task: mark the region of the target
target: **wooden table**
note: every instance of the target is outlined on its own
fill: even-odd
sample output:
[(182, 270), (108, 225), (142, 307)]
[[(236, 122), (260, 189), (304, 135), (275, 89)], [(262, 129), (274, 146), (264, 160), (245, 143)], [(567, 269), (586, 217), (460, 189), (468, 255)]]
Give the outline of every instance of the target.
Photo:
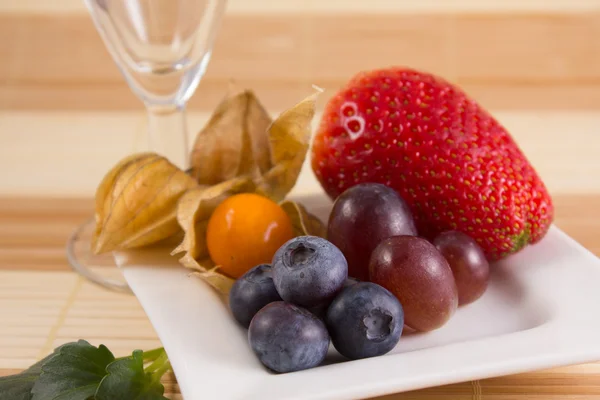
[[(392, 0), (231, 0), (207, 75), (189, 104), (190, 136), (197, 132), (224, 93), (231, 78), (240, 86), (253, 88), (270, 111), (277, 112), (303, 98), (314, 83), (326, 89), (323, 102), (356, 71), (398, 63), (435, 72), (465, 88), (507, 126), (548, 185), (557, 205), (556, 223), (595, 254), (600, 256), (600, 134), (600, 2), (596, 0), (423, 0), (416, 2)], [(123, 156), (144, 147), (145, 119), (139, 101), (132, 95), (108, 55), (86, 13), (81, 0), (0, 0), (0, 376), (23, 369), (63, 342), (84, 338), (95, 344), (104, 343), (120, 355), (161, 345), (135, 297), (108, 292), (89, 284), (68, 270), (63, 247), (70, 232), (90, 215), (94, 190), (105, 171)], [(392, 396), (387, 399), (503, 400), (530, 399), (600, 399), (600, 364), (588, 364), (465, 383)], [(166, 378), (168, 398), (180, 398), (174, 379)]]

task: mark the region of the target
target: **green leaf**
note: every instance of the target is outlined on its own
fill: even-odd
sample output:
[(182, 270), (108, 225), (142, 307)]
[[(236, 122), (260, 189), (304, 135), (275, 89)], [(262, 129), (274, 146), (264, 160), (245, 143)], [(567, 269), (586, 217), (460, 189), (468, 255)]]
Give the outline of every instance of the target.
[(0, 377), (0, 400), (31, 400), (31, 390), (35, 382), (39, 375), (38, 373), (27, 373), (23, 372), (15, 375)]
[(102, 381), (95, 395), (95, 400), (169, 400), (163, 396), (164, 388), (160, 381), (160, 374), (157, 376), (144, 371), (144, 366), (143, 353), (139, 350), (135, 350), (131, 357), (116, 360), (107, 366), (106, 370), (108, 374)]
[(31, 391), (42, 370), (42, 365), (56, 353), (53, 353), (34, 364), (27, 369), (18, 374), (2, 377), (0, 377), (0, 400), (28, 400), (32, 399)]
[(105, 375), (107, 366), (115, 360), (114, 355), (103, 345), (96, 347), (84, 340), (80, 340), (62, 346), (56, 350), (54, 355), (42, 365), (42, 372), (33, 386), (32, 393), (32, 400), (86, 400), (93, 396)]

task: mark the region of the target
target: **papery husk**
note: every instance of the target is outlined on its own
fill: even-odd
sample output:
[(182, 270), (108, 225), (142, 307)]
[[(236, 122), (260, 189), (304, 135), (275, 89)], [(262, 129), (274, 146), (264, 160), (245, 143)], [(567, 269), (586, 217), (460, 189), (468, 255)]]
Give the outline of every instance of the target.
[(314, 215), (308, 212), (302, 204), (293, 201), (287, 200), (279, 204), (290, 218), (294, 231), (295, 236), (306, 236), (304, 235), (318, 236), (324, 238), (326, 237), (327, 231), (326, 225), (318, 218)]
[(269, 128), (268, 132), (271, 160), (273, 167), (259, 178), (257, 182), (257, 193), (264, 195), (277, 202), (282, 201), (295, 185), (306, 157), (311, 137), (311, 122), (315, 114), (316, 100), (320, 92), (315, 92), (290, 109), (282, 113)]
[(142, 153), (126, 157), (108, 172), (97, 189), (95, 212), (96, 227), (92, 242), (92, 251), (96, 254), (145, 246), (173, 236), (180, 230), (176, 217), (178, 199), (188, 190), (198, 186), (195, 180), (176, 167), (165, 158), (154, 153)]
[(220, 203), (234, 194), (254, 192), (255, 186), (251, 179), (246, 177), (241, 177), (229, 180), (213, 186), (203, 186), (189, 191), (180, 199), (177, 215), (177, 221), (185, 233), (184, 239), (178, 247), (173, 250), (172, 255), (184, 252), (186, 253), (179, 259), (180, 263), (186, 267), (197, 271), (199, 276), (220, 292), (227, 293), (235, 280), (216, 272), (218, 268), (210, 259), (206, 242), (206, 232), (209, 218)]
[(198, 277), (208, 284), (220, 294), (224, 296), (227, 296), (231, 290), (231, 288), (235, 282), (235, 279), (229, 277), (219, 272), (219, 268), (209, 257), (199, 261), (194, 260), (194, 267), (190, 267), (193, 271), (190, 275)]
[(227, 96), (217, 107), (206, 125), (198, 134), (191, 154), (192, 174), (200, 184), (211, 185), (219, 183), (241, 176), (259, 177), (272, 168), (267, 131), (272, 122), (271, 118), (252, 91), (246, 90), (236, 94)]
[[(221, 293), (228, 293), (234, 280), (220, 273), (218, 268), (210, 258), (206, 243), (206, 232), (208, 221), (214, 210), (223, 200), (237, 193), (257, 193), (280, 203), (295, 185), (308, 151), (311, 134), (311, 122), (315, 114), (316, 98), (320, 92), (311, 95), (282, 113), (274, 122), (251, 90), (246, 90), (226, 97), (215, 110), (209, 121), (197, 136), (191, 156), (192, 162), (189, 176), (162, 157), (152, 153), (137, 154), (126, 158), (108, 172), (98, 188), (96, 196), (96, 230), (92, 246), (95, 253), (138, 247), (173, 238), (183, 230), (183, 239), (171, 254), (185, 253), (178, 261)], [(301, 205), (287, 200), (280, 205), (290, 217), (296, 235), (325, 235), (325, 226)]]
[(284, 199), (294, 186), (302, 168), (309, 146), (311, 134), (311, 122), (315, 114), (316, 100), (321, 91), (314, 93), (283, 113), (273, 122), (252, 91), (244, 91), (235, 95), (226, 97), (219, 105), (204, 128), (198, 134), (192, 153), (192, 174), (201, 185), (212, 185), (240, 176), (250, 177), (257, 186), (256, 192), (278, 202)]
[[(315, 113), (316, 99), (320, 92), (316, 92), (280, 115), (273, 122), (252, 91), (244, 91), (227, 97), (221, 102), (197, 137), (192, 154), (192, 174), (202, 186), (189, 192), (181, 199), (178, 212), (178, 222), (186, 234), (183, 241), (171, 254), (186, 252), (179, 262), (186, 267), (197, 271), (197, 275), (223, 294), (228, 292), (234, 280), (218, 272), (218, 267), (210, 260), (206, 243), (206, 231), (209, 219), (218, 204), (233, 194), (248, 192), (258, 193), (279, 203), (291, 191), (299, 175), (309, 147), (311, 132), (311, 122)], [(292, 202), (285, 202), (284, 206), (293, 223), (295, 231), (302, 235), (311, 234), (324, 235), (324, 225), (300, 205)]]
[(215, 267), (214, 264), (210, 258), (199, 261), (195, 261), (196, 265), (193, 269), (194, 271), (190, 275), (198, 277), (207, 283), (220, 294), (224, 296), (228, 295), (235, 281), (234, 279), (218, 272), (218, 267)]

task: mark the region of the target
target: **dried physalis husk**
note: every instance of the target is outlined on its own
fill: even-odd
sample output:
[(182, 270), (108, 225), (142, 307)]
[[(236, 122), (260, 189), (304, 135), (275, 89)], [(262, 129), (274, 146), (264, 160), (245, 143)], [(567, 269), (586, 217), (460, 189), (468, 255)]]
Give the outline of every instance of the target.
[[(188, 192), (181, 199), (178, 209), (178, 220), (185, 233), (184, 240), (171, 254), (186, 252), (180, 261), (183, 265), (196, 271), (198, 275), (222, 293), (227, 293), (234, 280), (218, 272), (218, 268), (210, 259), (206, 243), (206, 231), (209, 219), (216, 207), (229, 196), (244, 192), (255, 192), (279, 202), (291, 191), (299, 175), (309, 147), (312, 119), (315, 113), (316, 99), (319, 93), (313, 94), (282, 114), (273, 122), (255, 96), (251, 91), (244, 91), (224, 99), (219, 105), (204, 128), (198, 134), (192, 154), (192, 174), (201, 186)], [(311, 234), (324, 236), (325, 229), (322, 223), (297, 203), (288, 202), (281, 204), (292, 220), (297, 235)]]
[(181, 264), (196, 271), (198, 276), (210, 284), (221, 293), (227, 293), (235, 280), (217, 272), (218, 268), (210, 259), (206, 242), (206, 232), (209, 218), (220, 203), (234, 194), (252, 192), (255, 188), (254, 184), (250, 178), (241, 177), (229, 180), (213, 186), (204, 186), (188, 191), (181, 199), (178, 206), (177, 219), (185, 234), (183, 241), (177, 248), (173, 250), (172, 255), (185, 252), (184, 256), (179, 260)]
[(316, 92), (293, 107), (285, 111), (273, 122), (252, 91), (244, 91), (235, 95), (226, 97), (219, 105), (204, 128), (198, 134), (192, 153), (192, 174), (201, 185), (212, 185), (242, 176), (251, 178), (257, 186), (256, 192), (279, 202), (288, 194), (295, 184), (308, 151), (311, 134), (311, 122), (315, 113), (316, 99), (320, 92)]
[[(176, 233), (184, 234), (182, 241), (172, 254), (185, 253), (179, 261), (222, 293), (227, 293), (234, 280), (222, 274), (209, 257), (206, 241), (206, 231), (209, 219), (216, 207), (228, 197), (238, 193), (255, 192), (280, 203), (294, 186), (299, 175), (309, 147), (312, 121), (315, 111), (317, 92), (281, 114), (274, 122), (250, 90), (226, 97), (217, 108), (206, 125), (198, 135), (193, 149), (191, 175), (187, 175), (161, 156), (148, 153), (128, 157), (110, 171), (99, 186), (96, 197), (96, 214), (97, 228), (93, 241), (93, 250), (97, 253), (148, 245), (168, 238), (174, 241)], [(322, 223), (298, 203), (286, 202), (281, 205), (290, 217), (297, 235), (324, 235), (325, 229)]]
[(191, 156), (192, 168), (192, 174), (200, 184), (212, 185), (240, 176), (258, 177), (272, 168), (267, 131), (272, 122), (271, 118), (252, 91), (246, 90), (231, 96), (227, 96), (217, 107), (205, 127), (198, 133)]
[(180, 229), (176, 219), (177, 203), (180, 197), (188, 190), (199, 185), (193, 179), (163, 157), (152, 153), (143, 153), (127, 157), (109, 171), (97, 189), (95, 210), (96, 228), (92, 241), (92, 251), (96, 254), (117, 250), (128, 249), (152, 244), (175, 235)]
[(320, 92), (316, 92), (279, 116), (270, 127), (268, 132), (271, 160), (273, 167), (259, 178), (257, 182), (257, 192), (266, 196), (278, 202), (284, 199), (294, 186), (302, 168), (309, 146), (311, 134), (311, 122), (315, 114), (316, 100)]
[(295, 236), (302, 236), (306, 235), (317, 236), (325, 238), (326, 237), (327, 229), (324, 223), (316, 216), (308, 212), (302, 204), (293, 201), (287, 200), (280, 204), (283, 209), (290, 218), (294, 231)]

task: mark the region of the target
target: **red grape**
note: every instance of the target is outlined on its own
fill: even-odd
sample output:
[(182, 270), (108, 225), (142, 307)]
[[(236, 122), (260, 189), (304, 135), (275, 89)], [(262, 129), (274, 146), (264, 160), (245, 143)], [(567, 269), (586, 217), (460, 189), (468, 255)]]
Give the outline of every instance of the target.
[(383, 240), (372, 253), (369, 270), (371, 281), (384, 287), (394, 294), (403, 306), (405, 314), (405, 324), (419, 331), (428, 331), (439, 328), (447, 322), (456, 310), (458, 303), (458, 294), (452, 271), (448, 263), (439, 251), (425, 239), (413, 236), (397, 236)]
[(416, 230), (412, 215), (405, 201), (392, 189), (382, 184), (367, 183), (351, 187), (339, 196), (335, 202), (328, 222), (328, 239), (341, 250), (348, 262), (349, 276), (362, 280), (368, 280), (368, 266), (371, 253), (382, 240), (389, 237), (399, 235), (416, 235)]
[(478, 299), (485, 291), (487, 287), (490, 273), (489, 264), (485, 256), (483, 251), (474, 239), (463, 233), (458, 231), (451, 231), (442, 233), (435, 238), (433, 243), (446, 259), (451, 267), (454, 276), (458, 291), (459, 301), (459, 305), (468, 304)]

